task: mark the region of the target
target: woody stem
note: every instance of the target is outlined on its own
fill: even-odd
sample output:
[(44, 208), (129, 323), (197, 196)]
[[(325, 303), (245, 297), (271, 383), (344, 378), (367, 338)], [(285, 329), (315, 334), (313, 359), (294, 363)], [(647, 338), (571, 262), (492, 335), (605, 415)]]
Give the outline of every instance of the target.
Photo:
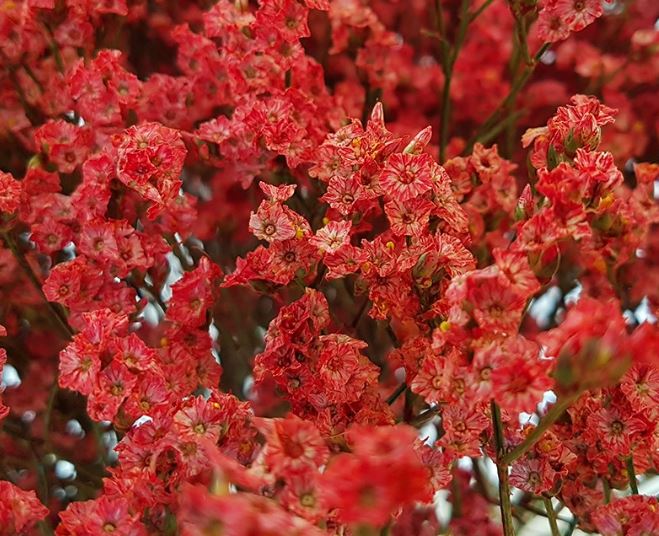
[(550, 497), (543, 497), (544, 504), (551, 531), (552, 536), (561, 536), (558, 526), (556, 513), (553, 507), (552, 501)]
[(503, 454), (504, 450), (504, 436), (500, 410), (494, 399), (491, 402), (491, 409), (497, 457), (496, 464), (499, 483), (499, 500), (504, 536), (515, 536), (513, 521), (511, 495), (508, 471), (508, 464), (504, 460)]

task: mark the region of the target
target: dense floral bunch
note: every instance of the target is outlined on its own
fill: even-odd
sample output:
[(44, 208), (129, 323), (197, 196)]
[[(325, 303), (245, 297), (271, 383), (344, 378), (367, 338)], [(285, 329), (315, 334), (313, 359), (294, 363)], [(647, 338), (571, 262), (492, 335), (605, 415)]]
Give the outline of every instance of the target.
[(377, 535), (512, 535), (539, 516), (551, 536), (580, 530), (611, 536), (659, 535), (659, 503), (650, 491), (659, 468), (659, 164), (650, 162), (659, 152), (659, 4), (651, 0), (216, 0), (16, 0), (0, 3), (0, 430), (0, 535)]

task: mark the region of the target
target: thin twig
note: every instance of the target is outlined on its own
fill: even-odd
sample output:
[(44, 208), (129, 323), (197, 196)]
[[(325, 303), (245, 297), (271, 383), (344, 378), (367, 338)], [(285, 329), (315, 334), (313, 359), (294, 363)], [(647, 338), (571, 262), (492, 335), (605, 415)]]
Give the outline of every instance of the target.
[(360, 308), (351, 325), (352, 330), (356, 330), (363, 317), (365, 312), (368, 310), (368, 306), (370, 302), (367, 297), (360, 307)]
[(611, 499), (611, 488), (609, 482), (605, 477), (601, 479), (603, 487), (604, 497), (605, 504), (609, 504)]
[(41, 283), (24, 255), (20, 250), (15, 242), (9, 233), (3, 231), (2, 237), (17, 261), (19, 265), (27, 276), (31, 283), (47, 306), (55, 319), (58, 326), (67, 339), (73, 336), (74, 332), (68, 323), (66, 317), (58, 307), (47, 299), (43, 291)]
[(47, 448), (50, 448), (50, 429), (52, 413), (54, 407), (54, 403), (56, 398), (59, 391), (58, 379), (56, 377), (50, 389), (46, 407), (43, 418), (44, 434), (44, 441)]
[(405, 392), (407, 386), (405, 382), (402, 382), (390, 396), (385, 400), (388, 405), (392, 405), (398, 398), (401, 394)]
[(176, 256), (180, 263), (181, 267), (184, 271), (190, 271), (194, 269), (194, 261), (191, 265), (186, 257), (186, 253), (182, 249), (181, 244), (175, 236), (171, 234), (169, 234), (164, 237), (172, 249), (172, 253)]
[(309, 288), (319, 289), (318, 288), (324, 277), (327, 272), (327, 268), (325, 264), (321, 264), (319, 263), (317, 274), (314, 280), (310, 286), (309, 284)]
[(435, 406), (437, 407), (430, 408), (421, 413), (409, 422), (410, 426), (419, 427), (431, 420), (439, 413), (440, 409), (440, 405)]
[(475, 12), (470, 15), (470, 22), (472, 22), (478, 18), (492, 2), (494, 0), (486, 0)]
[(639, 494), (638, 486), (637, 481), (633, 460), (633, 456), (631, 454), (626, 460), (626, 468), (629, 479), (629, 483), (632, 494), (637, 495)]

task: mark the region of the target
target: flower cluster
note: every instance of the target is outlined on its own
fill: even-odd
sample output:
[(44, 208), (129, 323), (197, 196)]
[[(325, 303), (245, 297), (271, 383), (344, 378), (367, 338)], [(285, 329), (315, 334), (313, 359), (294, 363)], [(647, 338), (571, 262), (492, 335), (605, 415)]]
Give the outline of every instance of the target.
[(563, 525), (609, 536), (659, 534), (659, 503), (648, 491), (659, 468), (659, 210), (658, 117), (656, 82), (659, 73), (658, 6), (645, 0), (621, 3), (592, 0), (420, 0), (406, 3), (381, 0), (158, 0), (16, 0), (0, 4), (0, 509), (0, 535), (127, 535), (468, 535), (509, 536), (538, 513), (547, 519), (548, 533), (558, 536)]

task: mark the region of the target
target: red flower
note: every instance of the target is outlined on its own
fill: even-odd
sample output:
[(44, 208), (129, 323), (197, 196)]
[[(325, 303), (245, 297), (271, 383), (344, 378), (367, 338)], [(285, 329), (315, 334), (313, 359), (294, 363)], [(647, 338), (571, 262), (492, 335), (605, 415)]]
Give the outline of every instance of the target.
[(52, 163), (56, 165), (58, 170), (63, 173), (70, 173), (85, 160), (91, 148), (93, 138), (91, 131), (85, 128), (78, 127), (62, 119), (48, 122), (39, 128), (34, 135), (37, 146), (42, 149)]
[(542, 400), (544, 393), (552, 387), (553, 382), (548, 375), (551, 360), (540, 359), (540, 349), (537, 344), (520, 336), (510, 338), (497, 345), (489, 357), (492, 369), (491, 376), (494, 398), (502, 408), (513, 413), (525, 412), (532, 413), (536, 407)]
[(131, 513), (128, 501), (122, 498), (112, 498), (104, 495), (96, 500), (72, 503), (66, 510), (60, 513), (61, 522), (56, 531), (57, 536), (81, 536), (89, 534), (99, 534), (110, 533), (122, 536), (142, 536), (147, 534), (145, 527), (139, 520), (140, 513)]
[(635, 439), (640, 438), (642, 432), (644, 432), (646, 427), (643, 421), (615, 407), (601, 409), (591, 417), (589, 429), (596, 439), (601, 442), (602, 447), (611, 455), (629, 456), (632, 453), (631, 448), (634, 443)]
[(320, 491), (319, 486), (321, 474), (313, 470), (307, 470), (302, 472), (287, 475), (285, 487), (281, 494), (280, 498), (283, 506), (293, 513), (313, 523), (317, 523), (327, 515), (328, 509), (325, 503), (325, 499)]
[(38, 499), (35, 492), (30, 490), (25, 491), (6, 481), (0, 479), (0, 524), (4, 533), (8, 535), (17, 534), (27, 534), (39, 520), (47, 516), (49, 511)]
[(488, 269), (472, 273), (467, 279), (467, 299), (473, 309), (473, 315), (477, 323), (482, 329), (501, 334), (513, 334), (517, 329), (526, 304), (523, 296), (499, 271)]
[(329, 455), (328, 449), (315, 426), (311, 423), (292, 416), (285, 419), (262, 420), (256, 424), (261, 427), (266, 439), (266, 444), (263, 453), (266, 463), (274, 474), (289, 478), (296, 474), (301, 474), (312, 468), (319, 468), (327, 462)]
[(524, 491), (538, 495), (551, 489), (554, 485), (555, 473), (547, 462), (541, 459), (538, 458), (534, 459), (526, 459), (514, 464), (510, 476), (510, 483)]
[(72, 389), (86, 395), (90, 394), (95, 387), (100, 369), (101, 369), (101, 363), (97, 347), (90, 343), (81, 335), (76, 335), (73, 340), (60, 354), (60, 360), (59, 371), (60, 369), (59, 382), (60, 386)]
[(547, 346), (547, 355), (557, 357), (556, 374), (557, 383), (564, 389), (595, 387), (611, 384), (619, 379), (631, 363), (626, 325), (615, 301), (603, 303), (588, 297), (582, 297), (568, 312), (565, 319), (559, 327), (540, 335), (539, 341)]
[(10, 214), (16, 211), (19, 206), (21, 193), (21, 183), (14, 179), (11, 174), (0, 171), (0, 213), (5, 212)]
[(206, 311), (212, 306), (216, 289), (216, 282), (222, 275), (221, 269), (207, 258), (203, 256), (196, 269), (186, 273), (177, 283), (172, 286), (172, 297), (167, 308), (167, 318), (172, 321), (191, 326), (200, 326), (206, 322)]
[(426, 229), (430, 214), (433, 209), (432, 203), (427, 200), (420, 198), (415, 198), (403, 203), (395, 198), (386, 203), (384, 209), (390, 223), (392, 231), (395, 235), (416, 236), (421, 236)]
[(335, 252), (343, 246), (349, 244), (350, 240), (350, 232), (352, 225), (350, 221), (332, 221), (317, 231), (315, 236), (310, 239), (310, 244), (317, 247), (326, 253), (331, 253)]
[(428, 154), (415, 155), (403, 153), (397, 153), (390, 156), (379, 177), (379, 183), (385, 194), (390, 199), (395, 199), (403, 202), (416, 197), (432, 189), (432, 177), (431, 170), (432, 160)]
[[(508, 519), (506, 497), (492, 497), (483, 462), (508, 463), (510, 484), (530, 498), (557, 497), (585, 532), (635, 536), (658, 533), (655, 499), (627, 497), (635, 471), (642, 489), (658, 467), (659, 367), (659, 208), (655, 193), (659, 165), (642, 162), (657, 154), (657, 36), (653, 3), (576, 0), (470, 2), (465, 16), (454, 3), (408, 2), (353, 0), (229, 0), (194, 2), (103, 0), (25, 0), (0, 3), (0, 324), (0, 472), (0, 533), (242, 535), (438, 534), (498, 536)], [(438, 46), (417, 27), (427, 18), (447, 29)], [(439, 523), (433, 498), (449, 501), (452, 519)], [(554, 405), (541, 403), (550, 389), (557, 395)], [(575, 90), (600, 94), (610, 107)]]
[(603, 14), (601, 3), (596, 0), (556, 0), (555, 5), (556, 10), (569, 26), (572, 31), (580, 31)]
[(154, 217), (179, 197), (179, 191), (181, 184), (179, 177), (187, 151), (178, 132), (155, 123), (147, 123), (131, 127), (113, 139), (117, 151), (116, 171), (118, 179), (129, 188), (136, 191), (141, 196), (155, 204), (150, 207), (149, 216)]
[(268, 202), (262, 204), (257, 212), (251, 215), (249, 224), (250, 230), (257, 238), (271, 242), (290, 239), (296, 237), (296, 231), (295, 224), (288, 213), (283, 206), (278, 203), (272, 203)]
[(481, 456), (481, 433), (487, 429), (490, 424), (490, 420), (482, 405), (469, 406), (464, 404), (452, 404), (442, 408), (442, 427), (445, 433), (436, 443), (444, 448), (446, 453), (453, 457), (472, 456)]
[(659, 528), (659, 504), (656, 498), (636, 495), (615, 500), (609, 504), (599, 506), (592, 514), (593, 523), (598, 531), (604, 536), (616, 536), (620, 534), (627, 534), (637, 536), (656, 533)]
[(98, 386), (90, 394), (88, 401), (88, 410), (91, 417), (97, 421), (101, 421), (105, 420), (109, 421), (113, 420), (122, 403), (131, 393), (137, 382), (137, 377), (133, 374), (123, 365), (116, 361), (112, 361), (109, 366), (105, 367), (98, 376)]
[(428, 484), (429, 473), (412, 446), (416, 433), (411, 429), (403, 426), (374, 428), (362, 427), (351, 429), (351, 436), (355, 442), (353, 454), (345, 454), (335, 457), (325, 473), (322, 481), (329, 506), (338, 508), (338, 519), (344, 523), (363, 523), (375, 526), (381, 526), (386, 523), (392, 513), (402, 506), (418, 501), (427, 502), (432, 498)]
[(434, 403), (446, 401), (450, 397), (451, 389), (451, 381), (454, 369), (457, 363), (450, 353), (448, 356), (427, 353), (423, 360), (419, 372), (411, 384), (411, 389), (416, 393), (423, 397), (428, 403)]

